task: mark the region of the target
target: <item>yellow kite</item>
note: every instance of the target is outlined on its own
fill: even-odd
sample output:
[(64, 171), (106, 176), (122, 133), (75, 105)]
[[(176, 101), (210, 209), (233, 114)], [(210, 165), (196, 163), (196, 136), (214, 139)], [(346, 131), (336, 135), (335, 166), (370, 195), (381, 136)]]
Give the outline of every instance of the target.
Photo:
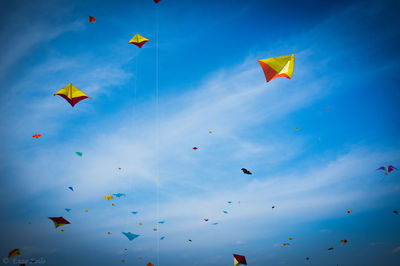
[(54, 95), (58, 95), (62, 97), (71, 104), (72, 107), (80, 101), (90, 97), (70, 83), (69, 84), (54, 94)]
[(291, 55), (271, 58), (260, 60), (258, 61), (264, 72), (267, 83), (268, 82), (274, 78), (283, 77), (289, 78), (290, 80), (293, 73), (294, 65), (294, 59), (295, 55)]
[(148, 39), (138, 34), (137, 34), (128, 42), (131, 43), (139, 47), (140, 49), (146, 42), (150, 41)]

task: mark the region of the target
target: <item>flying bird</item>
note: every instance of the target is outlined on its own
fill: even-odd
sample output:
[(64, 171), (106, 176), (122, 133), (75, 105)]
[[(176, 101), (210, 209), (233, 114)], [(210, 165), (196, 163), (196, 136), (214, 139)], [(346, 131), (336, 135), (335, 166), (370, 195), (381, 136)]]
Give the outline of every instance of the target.
[(242, 170), (244, 174), (252, 175), (252, 173), (248, 170), (245, 168), (240, 169)]

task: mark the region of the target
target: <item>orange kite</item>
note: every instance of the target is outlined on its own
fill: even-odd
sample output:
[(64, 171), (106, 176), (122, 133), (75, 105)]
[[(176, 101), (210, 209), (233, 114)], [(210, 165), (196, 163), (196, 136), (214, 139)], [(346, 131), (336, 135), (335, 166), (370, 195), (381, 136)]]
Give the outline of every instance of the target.
[(260, 60), (258, 61), (264, 72), (267, 83), (268, 82), (274, 78), (283, 77), (289, 78), (290, 80), (293, 73), (294, 65), (294, 59), (295, 55), (291, 55), (271, 58)]

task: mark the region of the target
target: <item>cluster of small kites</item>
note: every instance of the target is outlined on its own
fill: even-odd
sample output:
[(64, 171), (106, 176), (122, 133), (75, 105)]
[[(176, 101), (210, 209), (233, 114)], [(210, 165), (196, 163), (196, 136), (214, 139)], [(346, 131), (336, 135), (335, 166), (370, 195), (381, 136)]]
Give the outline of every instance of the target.
[[(263, 70), (265, 76), (266, 82), (270, 82), (273, 79), (280, 77), (285, 77), (291, 80), (294, 68), (294, 62), (295, 54), (286, 56), (282, 56), (259, 60), (258, 62)], [(55, 93), (54, 95), (58, 95), (63, 98), (73, 107), (81, 101), (90, 97), (71, 83), (70, 83)], [(133, 44), (140, 48), (150, 40), (138, 34), (136, 34), (129, 42), (129, 44)], [(54, 224), (55, 228), (70, 224), (70, 222), (61, 216), (58, 217), (48, 217)], [(241, 265), (248, 265), (244, 255), (233, 254), (234, 266)], [(394, 170), (398, 169), (392, 165), (386, 165), (375, 170), (383, 170), (386, 176)], [(116, 198), (127, 197), (122, 192), (110, 195), (106, 195), (104, 199), (109, 200)], [(121, 233), (131, 241), (141, 236), (130, 232), (129, 232), (123, 232)], [(21, 251), (17, 248), (10, 251), (7, 258), (10, 258), (21, 255)], [(243, 174), (252, 175), (252, 172), (245, 168), (241, 168)], [(92, 16), (89, 16), (89, 23), (96, 23), (96, 18)], [(290, 242), (283, 242), (280, 247), (290, 246)], [(38, 139), (43, 136), (40, 134), (35, 134), (31, 137)], [(343, 239), (341, 241), (342, 245), (346, 244), (349, 240)], [(82, 157), (84, 153), (80, 152), (76, 152), (76, 155)], [(153, 266), (155, 265), (148, 261), (147, 266)], [(65, 207), (65, 211), (69, 212), (72, 210)], [(209, 221), (209, 218), (204, 218), (205, 223)], [(162, 0), (153, 0), (157, 4)], [(191, 148), (196, 151), (200, 148), (196, 147)], [(228, 211), (224, 210), (223, 213), (228, 215)], [(132, 214), (137, 214), (139, 211), (133, 211)], [(165, 221), (161, 221), (157, 222), (162, 225)], [(74, 191), (73, 187), (67, 187), (72, 191)], [(348, 214), (352, 213), (352, 210), (347, 210)], [(219, 222), (215, 222), (211, 225), (217, 225)], [(332, 250), (335, 248), (331, 247), (327, 250)], [(399, 214), (396, 210), (392, 213)], [(161, 240), (165, 239), (164, 235), (160, 239)], [(232, 201), (228, 201), (228, 205), (232, 203)], [(111, 206), (117, 206), (113, 202)], [(157, 231), (157, 228), (153, 228), (153, 231)], [(294, 240), (290, 236), (289, 241)], [(120, 262), (126, 262), (123, 258)], [(112, 235), (111, 231), (106, 234)], [(308, 261), (310, 257), (304, 258)], [(210, 135), (214, 131), (209, 131)], [(272, 206), (273, 210), (277, 206)], [(192, 242), (192, 238), (187, 241)], [(143, 225), (140, 221), (138, 224)], [(296, 130), (300, 129), (296, 126)], [(118, 170), (122, 170), (119, 166)], [(137, 258), (142, 259), (142, 257)]]

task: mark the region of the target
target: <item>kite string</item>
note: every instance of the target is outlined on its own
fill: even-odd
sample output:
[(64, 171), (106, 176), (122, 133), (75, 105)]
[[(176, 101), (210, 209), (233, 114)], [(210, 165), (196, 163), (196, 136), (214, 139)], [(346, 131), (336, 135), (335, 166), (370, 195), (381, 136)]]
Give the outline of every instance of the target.
[[(159, 15), (158, 8), (156, 5), (156, 96), (155, 94), (156, 98), (155, 106), (156, 105), (156, 137), (156, 175), (158, 179), (159, 177), (159, 45)], [(156, 183), (157, 193), (157, 216), (156, 227), (159, 220), (159, 182)], [(157, 266), (160, 266), (159, 260), (160, 242), (159, 232), (157, 229)]]

